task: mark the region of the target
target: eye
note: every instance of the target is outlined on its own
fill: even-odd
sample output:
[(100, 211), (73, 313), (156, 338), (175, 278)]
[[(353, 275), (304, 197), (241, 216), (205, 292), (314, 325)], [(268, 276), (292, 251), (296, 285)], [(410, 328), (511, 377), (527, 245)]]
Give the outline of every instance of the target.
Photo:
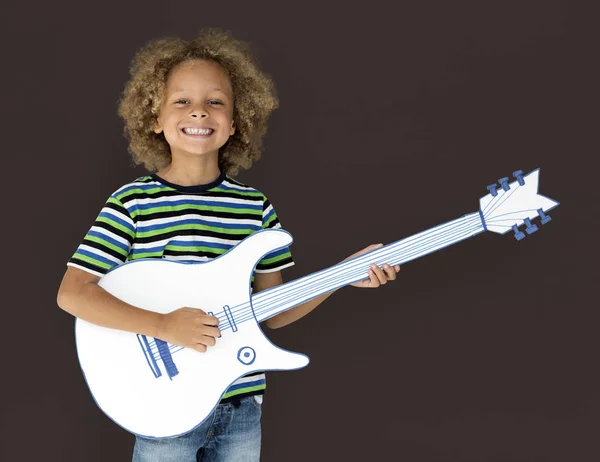
[(176, 101), (175, 100), (174, 104), (184, 104), (188, 101), (184, 99), (180, 99)]
[(209, 103), (219, 105), (223, 105), (223, 103), (221, 101), (217, 100), (210, 100)]

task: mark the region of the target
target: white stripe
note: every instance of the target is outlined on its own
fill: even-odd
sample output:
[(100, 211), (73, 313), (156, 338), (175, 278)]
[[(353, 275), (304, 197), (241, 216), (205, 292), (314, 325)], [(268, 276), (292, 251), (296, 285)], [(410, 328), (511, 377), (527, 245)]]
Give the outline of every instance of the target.
[(166, 260), (171, 260), (175, 261), (184, 260), (190, 261), (206, 262), (210, 260), (208, 257), (188, 255), (178, 255), (176, 256), (172, 255), (168, 255), (163, 257)]
[(85, 250), (93, 254), (94, 255), (103, 257), (111, 261), (116, 263), (114, 264), (119, 264), (123, 262), (123, 261), (118, 259), (111, 255), (101, 251), (97, 248), (91, 247), (85, 244), (80, 244), (79, 249)]
[(265, 379), (267, 377), (266, 376), (263, 372), (262, 374), (250, 377), (243, 377), (235, 381), (231, 386), (259, 380)]
[(101, 273), (93, 270), (89, 268), (82, 266), (72, 262), (68, 262), (67, 265), (68, 266), (72, 266), (82, 270), (100, 277), (104, 276), (105, 275)]
[(123, 203), (124, 206), (128, 207), (133, 203), (144, 205), (152, 204), (158, 202), (175, 202), (185, 200), (195, 204), (201, 205), (203, 202), (208, 201), (226, 204), (228, 203), (255, 206), (260, 203), (260, 198), (253, 199), (241, 198), (232, 198), (219, 196), (211, 197), (206, 197), (204, 196), (200, 197), (192, 195), (180, 194), (176, 196), (164, 196), (145, 198), (133, 198), (130, 200)]
[(249, 186), (240, 186), (231, 182), (226, 178), (222, 183), (225, 187), (226, 186), (231, 189), (235, 189), (241, 191), (250, 192), (254, 192), (262, 195), (262, 193), (254, 188)]
[[(159, 186), (164, 188), (165, 186), (158, 182), (154, 181), (147, 182), (141, 181), (135, 181), (135, 180), (131, 182), (122, 186), (115, 191), (110, 195), (120, 200), (117, 196), (121, 193), (127, 189), (131, 189), (132, 186), (145, 186), (149, 185), (154, 186)], [(145, 190), (141, 191), (145, 192)]]
[(105, 213), (110, 215), (116, 218), (127, 222), (132, 225), (135, 229), (135, 225), (129, 214), (130, 213), (125, 214), (116, 210), (112, 208), (107, 207), (103, 207), (101, 211), (101, 213)]
[(143, 231), (146, 227), (162, 224), (168, 224), (172, 223), (175, 224), (179, 221), (202, 218), (201, 219), (217, 225), (221, 223), (234, 224), (239, 224), (257, 226), (261, 226), (261, 221), (257, 219), (247, 219), (225, 218), (207, 216), (195, 214), (187, 214), (174, 217), (159, 218), (148, 220), (138, 221), (138, 232)]
[(267, 217), (267, 216), (271, 211), (273, 208), (272, 204), (270, 203), (268, 208), (267, 209), (263, 211), (263, 219)]
[(188, 242), (197, 242), (198, 246), (204, 243), (217, 243), (227, 245), (235, 246), (240, 240), (233, 240), (223, 239), (205, 236), (191, 236), (179, 236), (167, 238), (145, 243), (135, 243), (134, 246), (135, 249), (144, 249), (161, 246), (164, 246), (168, 243), (173, 240)]
[(293, 261), (281, 266), (280, 266), (276, 268), (265, 270), (260, 270), (256, 269), (255, 272), (256, 273), (269, 273), (279, 271), (283, 269), (294, 265), (296, 263)]
[(108, 238), (111, 238), (123, 244), (128, 247), (130, 247), (130, 245), (129, 241), (128, 241), (122, 237), (113, 233), (113, 232), (109, 231), (104, 228), (93, 225), (90, 231), (94, 231)]

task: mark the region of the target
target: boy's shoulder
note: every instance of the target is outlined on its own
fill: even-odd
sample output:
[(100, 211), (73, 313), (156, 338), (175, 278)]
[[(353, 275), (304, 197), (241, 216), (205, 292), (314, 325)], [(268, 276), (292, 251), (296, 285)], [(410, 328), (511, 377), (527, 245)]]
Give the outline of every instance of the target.
[[(128, 199), (135, 197), (160, 194), (161, 192), (170, 191), (174, 192), (173, 189), (159, 181), (152, 174), (148, 174), (137, 177), (131, 181), (117, 188), (110, 196), (119, 200)], [(235, 179), (226, 174), (221, 182), (209, 190), (213, 192), (221, 192), (224, 194), (231, 194), (256, 198), (261, 198), (264, 200), (268, 200), (264, 194), (256, 188), (248, 184)]]
[(120, 186), (111, 194), (111, 197), (121, 200), (132, 195), (146, 194), (160, 185), (151, 175), (143, 175), (145, 176), (140, 176), (127, 183)]

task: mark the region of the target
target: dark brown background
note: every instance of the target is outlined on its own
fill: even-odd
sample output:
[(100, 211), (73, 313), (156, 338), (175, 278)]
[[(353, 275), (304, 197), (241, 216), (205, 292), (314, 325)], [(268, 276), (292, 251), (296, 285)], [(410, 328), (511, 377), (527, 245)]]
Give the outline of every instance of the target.
[(275, 78), (282, 105), (271, 120), (263, 159), (237, 178), (263, 191), (272, 201), (284, 226), (296, 238), (292, 249), (297, 265), (283, 272), (287, 281), (329, 266), (373, 242), (389, 243), (476, 210), (487, 185), (515, 170), (541, 168), (540, 193), (559, 201), (550, 223), (524, 241), (488, 232), (403, 266), (397, 281), (377, 290), (342, 289), (306, 318), (284, 329), (266, 332), (275, 344), (310, 355), (311, 364), (301, 371), (269, 373), (263, 418), (263, 461), (599, 461), (600, 377), (598, 373), (598, 189), (595, 169), (598, 152), (598, 13), (574, 1), (528, 0), (495, 2), (434, 0), (396, 3), (373, 1), (331, 6), (326, 2), (121, 2), (115, 5), (96, 2), (16, 2), (2, 7), (3, 153), (2, 185), (5, 276), (3, 285), (0, 456), (1, 460), (130, 461), (133, 437), (110, 421), (94, 404), (80, 372), (74, 345), (73, 319), (56, 306), (55, 296), (67, 262), (111, 191), (146, 171), (131, 167), (116, 107), (134, 53), (151, 38), (176, 35), (189, 39), (202, 26), (221, 26), (250, 43), (263, 68)]

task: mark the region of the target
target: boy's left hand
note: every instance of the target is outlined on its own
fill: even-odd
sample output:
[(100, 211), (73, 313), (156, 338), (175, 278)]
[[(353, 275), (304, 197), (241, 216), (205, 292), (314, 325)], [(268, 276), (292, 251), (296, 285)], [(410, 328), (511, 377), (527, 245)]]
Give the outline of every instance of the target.
[[(388, 281), (396, 279), (396, 273), (400, 271), (400, 265), (393, 267), (387, 264), (382, 265), (382, 269), (376, 265), (374, 263), (368, 273), (369, 278), (350, 284), (354, 287), (365, 288), (376, 288), (388, 282)], [(377, 244), (371, 245), (364, 249), (348, 257), (344, 261), (372, 251), (383, 246), (383, 244)]]

